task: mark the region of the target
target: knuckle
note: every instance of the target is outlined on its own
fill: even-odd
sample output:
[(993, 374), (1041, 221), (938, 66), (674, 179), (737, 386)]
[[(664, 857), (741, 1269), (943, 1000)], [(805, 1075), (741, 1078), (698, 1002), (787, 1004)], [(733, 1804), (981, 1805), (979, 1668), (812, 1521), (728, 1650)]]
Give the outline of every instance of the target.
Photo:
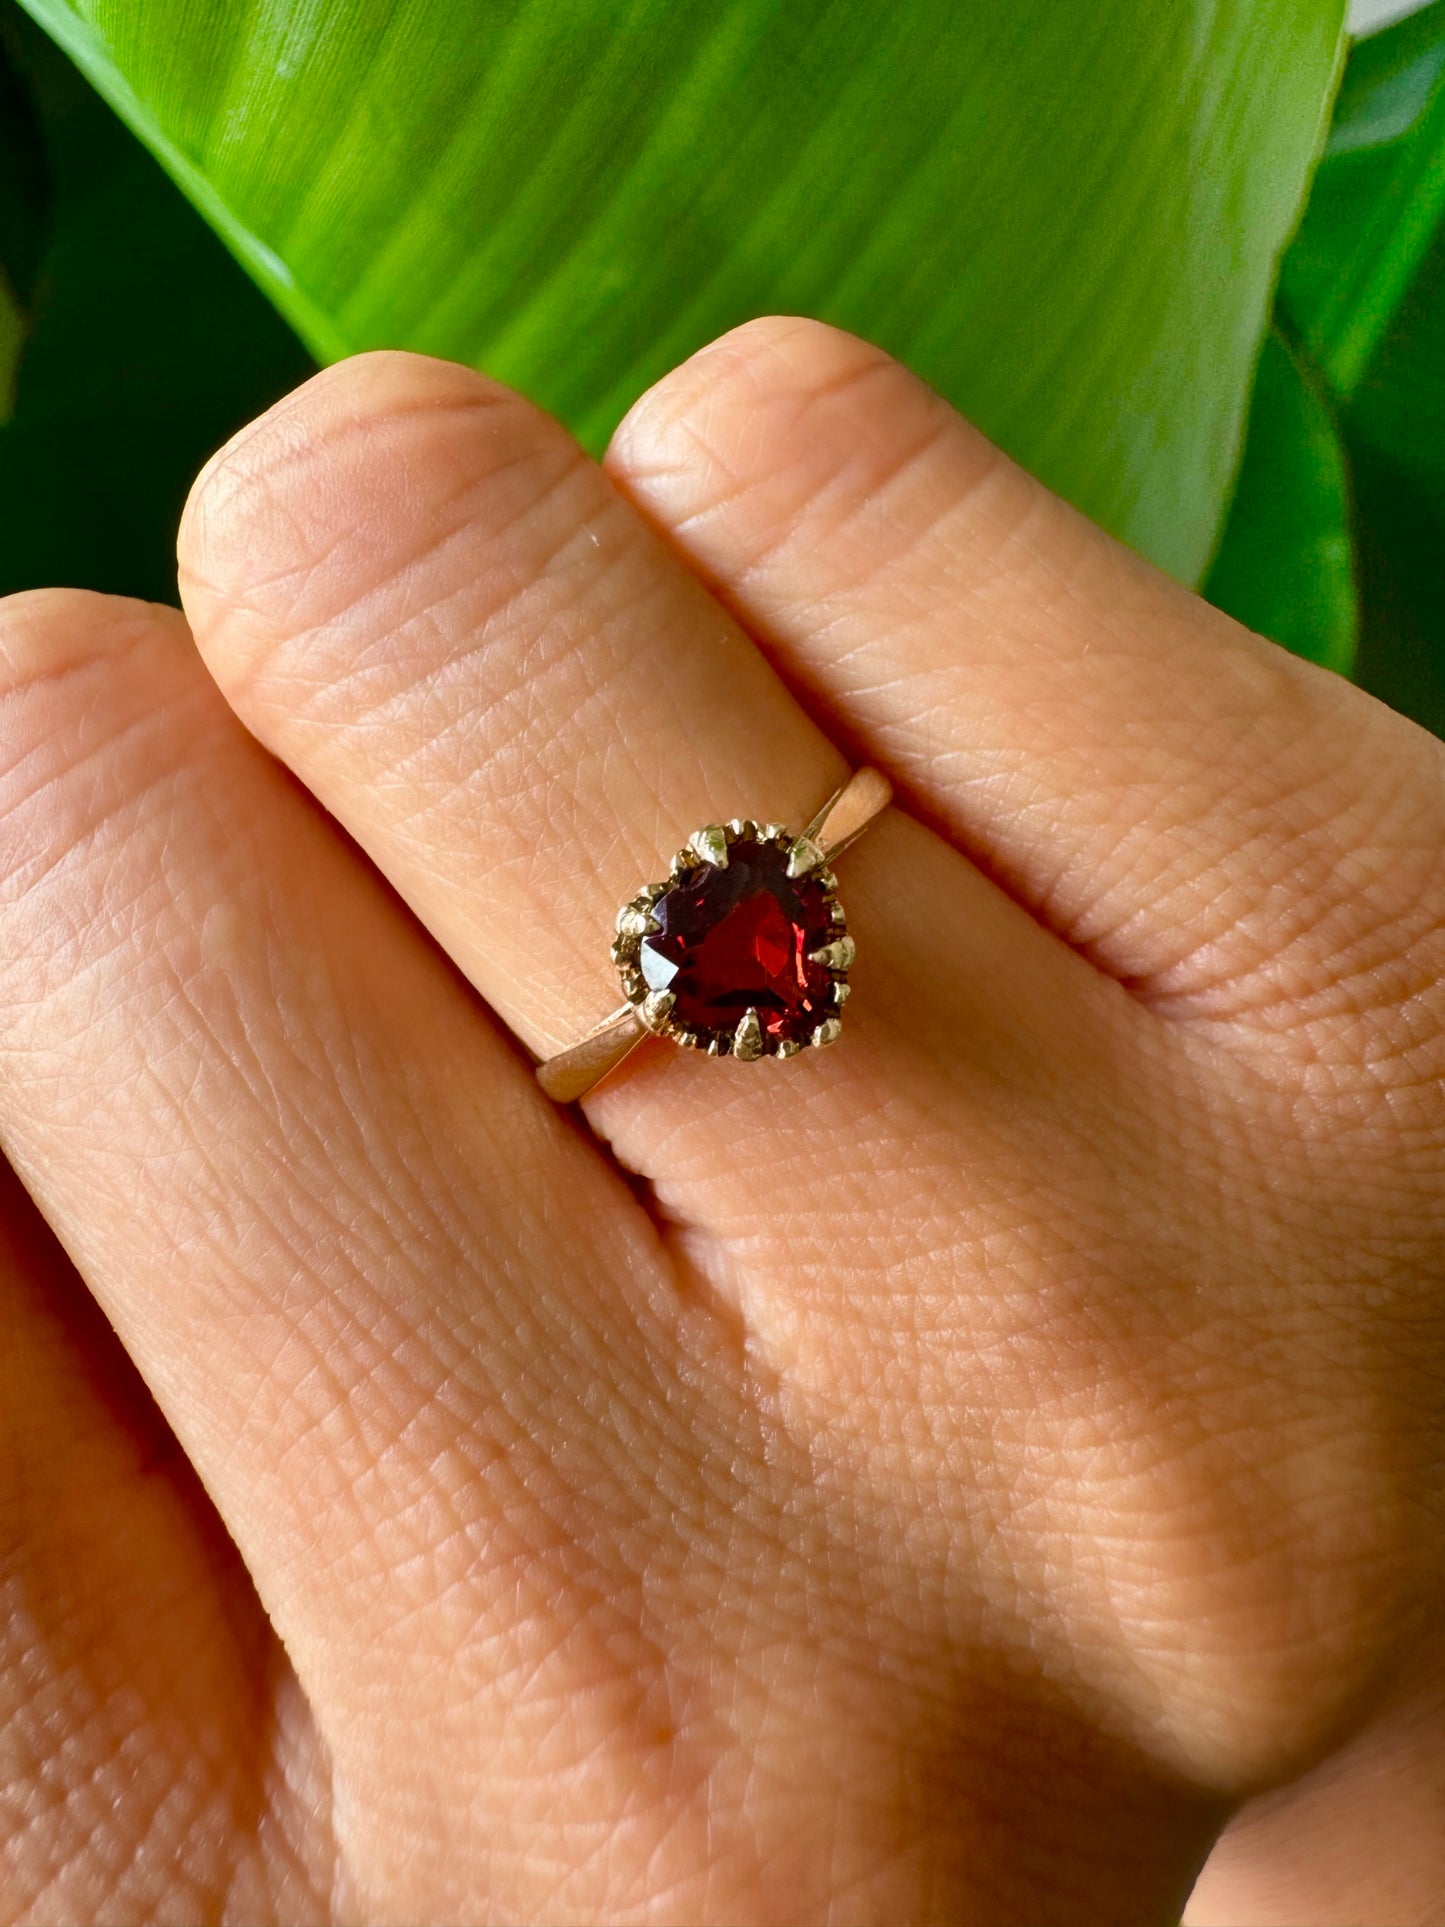
[(357, 649), (421, 608), (443, 621), (449, 602), (477, 575), (503, 569), (538, 521), (552, 523), (552, 492), (586, 460), (566, 432), (531, 403), (468, 369), (410, 354), (381, 353), (354, 358), (317, 376), (215, 457), (191, 491), (180, 538), (182, 588), (200, 646), (228, 688), (296, 662), (308, 687), (326, 676), (332, 654), (354, 667)]
[(694, 457), (701, 453), (728, 470), (742, 466), (743, 437), (758, 446), (759, 410), (796, 415), (878, 377), (904, 373), (882, 350), (831, 325), (802, 317), (768, 316), (748, 321), (713, 341), (659, 381), (635, 403), (613, 437), (612, 458), (636, 470), (667, 466), (681, 448)]
[(0, 691), (9, 696), (31, 685), (55, 680), (99, 657), (122, 653), (139, 634), (177, 618), (174, 612), (151, 604), (80, 589), (46, 587), (17, 592), (0, 599)]

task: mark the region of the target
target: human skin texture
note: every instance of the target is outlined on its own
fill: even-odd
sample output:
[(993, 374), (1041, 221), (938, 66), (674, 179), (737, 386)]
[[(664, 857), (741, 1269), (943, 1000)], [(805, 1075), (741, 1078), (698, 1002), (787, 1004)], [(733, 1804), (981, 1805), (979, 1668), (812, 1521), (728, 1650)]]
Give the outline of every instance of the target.
[[(880, 351), (812, 322), (768, 319), (722, 338), (640, 401), (599, 468), (529, 403), (470, 371), (404, 354), (367, 355), (322, 373), (227, 446), (197, 481), (179, 538), (184, 613), (57, 589), (0, 603), (0, 1138), (12, 1166), (0, 1271), (0, 1909), (10, 1920), (1159, 1924), (1176, 1920), (1218, 1830), (1247, 1802), (1367, 1743), (1373, 1715), (1425, 1674), (1440, 1579), (1445, 1205), (1445, 751), (1363, 693), (1259, 640), (1155, 573), (1052, 497)], [(891, 775), (897, 803), (837, 868), (859, 960), (838, 1046), (749, 1065), (648, 1044), (577, 1109), (549, 1104), (531, 1067), (614, 1007), (613, 914), (699, 826), (737, 814), (801, 825), (859, 761)]]

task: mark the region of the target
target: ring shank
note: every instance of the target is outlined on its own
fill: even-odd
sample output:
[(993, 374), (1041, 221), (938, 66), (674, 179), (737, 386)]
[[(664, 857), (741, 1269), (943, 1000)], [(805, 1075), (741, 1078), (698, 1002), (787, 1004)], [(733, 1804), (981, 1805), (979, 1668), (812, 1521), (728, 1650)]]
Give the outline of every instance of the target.
[(627, 1003), (579, 1042), (539, 1064), (536, 1069), (537, 1080), (545, 1093), (559, 1103), (572, 1102), (586, 1094), (625, 1058), (647, 1033), (633, 1006)]
[(825, 859), (831, 862), (872, 824), (892, 800), (892, 786), (884, 775), (870, 766), (857, 771), (827, 802), (804, 831), (802, 836), (818, 845)]
[[(622, 1063), (648, 1033), (633, 1005), (625, 1004), (605, 1018), (575, 1044), (542, 1061), (535, 1070), (542, 1091), (559, 1103), (573, 1102), (589, 1092)], [(801, 835), (816, 845), (829, 863), (851, 844), (885, 811), (893, 795), (890, 783), (882, 773), (867, 766), (857, 771), (823, 806)]]

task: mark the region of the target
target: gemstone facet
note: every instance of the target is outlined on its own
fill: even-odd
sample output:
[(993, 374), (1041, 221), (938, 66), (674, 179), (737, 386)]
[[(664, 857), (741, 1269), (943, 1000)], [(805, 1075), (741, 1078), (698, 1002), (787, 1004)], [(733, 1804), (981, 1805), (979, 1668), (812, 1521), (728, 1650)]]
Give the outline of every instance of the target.
[(620, 913), (613, 953), (628, 997), (651, 1028), (715, 1055), (790, 1055), (803, 1045), (831, 1042), (840, 1029), (839, 1012), (847, 994), (846, 967), (853, 959), (833, 878), (819, 854), (778, 826), (739, 819), (697, 831), (675, 860), (669, 885), (650, 886)]

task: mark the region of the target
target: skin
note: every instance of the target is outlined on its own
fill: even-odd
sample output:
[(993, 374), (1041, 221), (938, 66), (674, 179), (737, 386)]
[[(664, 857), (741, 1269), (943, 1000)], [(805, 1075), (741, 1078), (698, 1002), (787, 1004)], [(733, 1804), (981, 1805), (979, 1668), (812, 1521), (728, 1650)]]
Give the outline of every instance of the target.
[[(184, 613), (60, 590), (0, 603), (0, 1136), (11, 1164), (0, 1271), (0, 1912), (15, 1920), (1165, 1923), (1176, 1919), (1218, 1832), (1241, 1809), (1190, 1920), (1246, 1920), (1332, 1771), (1378, 1789), (1400, 1718), (1440, 1731), (1431, 1637), (1441, 1574), (1445, 1199), (1445, 751), (1366, 695), (1264, 643), (1160, 577), (1053, 498), (878, 350), (809, 321), (766, 320), (724, 337), (639, 402), (599, 470), (530, 404), (469, 371), (402, 354), (364, 356), (318, 376), (226, 447), (196, 482), (179, 539)], [(898, 804), (838, 866), (859, 957), (841, 1044), (782, 1064), (712, 1063), (650, 1044), (577, 1111), (550, 1105), (530, 1069), (613, 1006), (612, 915), (699, 825), (737, 813), (801, 823), (859, 760), (891, 774)]]

